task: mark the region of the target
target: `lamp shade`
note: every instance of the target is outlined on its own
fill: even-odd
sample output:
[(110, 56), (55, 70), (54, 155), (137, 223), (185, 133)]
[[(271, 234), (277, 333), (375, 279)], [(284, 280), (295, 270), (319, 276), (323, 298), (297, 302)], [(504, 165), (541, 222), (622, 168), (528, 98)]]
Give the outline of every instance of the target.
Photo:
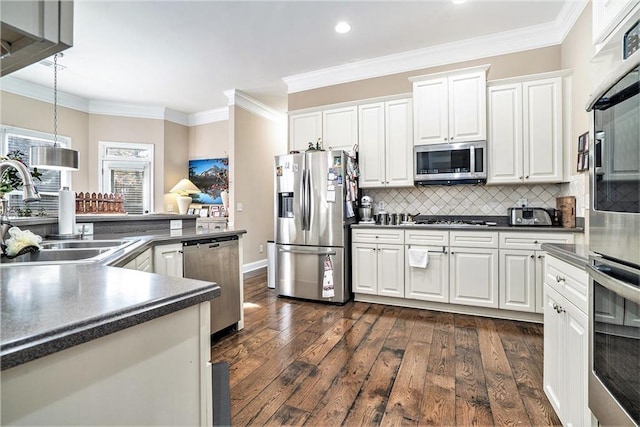
[(170, 193), (177, 193), (181, 195), (185, 195), (199, 193), (202, 191), (193, 184), (190, 180), (185, 178), (179, 181), (174, 187), (169, 190)]
[(56, 146), (50, 147), (31, 147), (30, 152), (30, 166), (43, 169), (64, 170), (78, 170), (79, 162), (79, 155), (78, 151)]

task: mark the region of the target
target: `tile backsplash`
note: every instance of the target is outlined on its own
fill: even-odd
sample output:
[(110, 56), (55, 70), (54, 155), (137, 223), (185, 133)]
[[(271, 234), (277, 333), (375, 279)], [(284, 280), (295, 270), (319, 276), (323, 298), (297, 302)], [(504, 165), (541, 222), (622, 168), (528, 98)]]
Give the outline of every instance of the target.
[(421, 186), (406, 188), (376, 189), (363, 189), (363, 194), (373, 198), (376, 213), (379, 209), (379, 202), (384, 202), (384, 210), (391, 213), (397, 212), (418, 213), (425, 215), (475, 215), (506, 216), (508, 208), (517, 206), (518, 199), (526, 198), (529, 206), (534, 207), (555, 208), (556, 204), (555, 198), (561, 195), (569, 195), (569, 184), (549, 184), (547, 185), (464, 185), (442, 186)]

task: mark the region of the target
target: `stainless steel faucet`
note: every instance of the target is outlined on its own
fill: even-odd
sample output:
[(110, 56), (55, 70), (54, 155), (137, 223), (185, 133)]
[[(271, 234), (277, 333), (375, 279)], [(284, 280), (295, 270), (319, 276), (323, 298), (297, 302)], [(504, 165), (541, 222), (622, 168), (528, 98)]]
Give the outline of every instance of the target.
[[(22, 197), (25, 202), (33, 202), (41, 199), (34, 184), (31, 174), (26, 166), (22, 162), (15, 160), (8, 159), (0, 161), (0, 178), (7, 168), (12, 167), (17, 170), (23, 182)], [(0, 218), (0, 244), (4, 244), (6, 234), (11, 226), (8, 217), (8, 200), (3, 198), (2, 199), (2, 215)]]

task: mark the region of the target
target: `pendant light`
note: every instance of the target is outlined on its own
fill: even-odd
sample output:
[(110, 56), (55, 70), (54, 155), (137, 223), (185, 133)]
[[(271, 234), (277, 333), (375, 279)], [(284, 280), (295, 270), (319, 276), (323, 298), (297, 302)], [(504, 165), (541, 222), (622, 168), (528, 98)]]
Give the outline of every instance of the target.
[(30, 152), (30, 166), (43, 169), (62, 170), (78, 170), (79, 159), (79, 155), (78, 151), (61, 147), (58, 145), (57, 136), (57, 75), (58, 67), (57, 62), (58, 56), (62, 57), (63, 53), (58, 53), (54, 55), (54, 142), (53, 146), (39, 147), (31, 147)]

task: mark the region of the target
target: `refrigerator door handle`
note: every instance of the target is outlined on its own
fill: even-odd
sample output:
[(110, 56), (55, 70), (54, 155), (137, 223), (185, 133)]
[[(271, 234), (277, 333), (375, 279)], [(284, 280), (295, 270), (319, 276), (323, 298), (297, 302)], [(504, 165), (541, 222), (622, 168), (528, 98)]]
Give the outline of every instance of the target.
[(292, 253), (296, 254), (313, 255), (327, 255), (334, 256), (336, 255), (336, 251), (329, 250), (321, 251), (298, 250), (292, 249), (287, 249), (279, 248), (279, 251), (283, 253)]
[(306, 180), (306, 198), (307, 196), (306, 211), (307, 225), (306, 230), (310, 230), (312, 221), (311, 216), (311, 210), (312, 212), (311, 205), (312, 201), (311, 194), (311, 171), (307, 169)]
[(308, 171), (304, 168), (302, 171), (302, 198), (301, 196), (302, 204), (301, 210), (302, 220), (302, 230), (307, 230), (308, 228), (307, 208), (308, 202), (308, 191), (306, 185), (306, 176)]

